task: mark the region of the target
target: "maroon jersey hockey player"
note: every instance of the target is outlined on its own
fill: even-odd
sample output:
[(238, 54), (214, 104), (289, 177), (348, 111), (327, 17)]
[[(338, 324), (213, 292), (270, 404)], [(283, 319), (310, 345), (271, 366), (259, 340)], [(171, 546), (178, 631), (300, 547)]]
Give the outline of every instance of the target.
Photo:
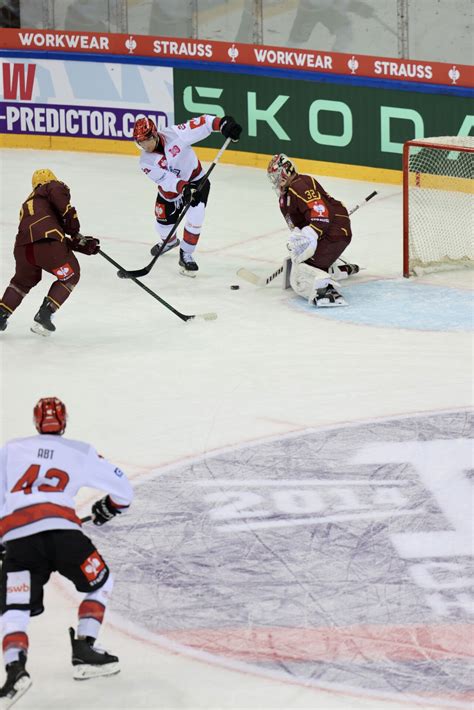
[(72, 205), (69, 187), (58, 179), (50, 169), (41, 169), (34, 172), (32, 178), (32, 191), (23, 204), (20, 213), (20, 221), (14, 248), (16, 271), (0, 301), (0, 331), (6, 329), (8, 319), (32, 288), (40, 282), (44, 270), (56, 277), (35, 317), (31, 330), (41, 335), (49, 335), (56, 329), (51, 318), (67, 299), (80, 279), (80, 266), (74, 252), (81, 252), (89, 255), (96, 254), (99, 249), (99, 241), (93, 237), (83, 236), (80, 232), (80, 225), (76, 210)]
[(309, 175), (298, 174), (294, 164), (285, 154), (277, 154), (271, 160), (267, 169), (269, 179), (279, 197), (279, 206), (290, 230), (288, 246), (291, 256), (285, 263), (285, 277), (295, 292), (308, 300), (310, 304), (320, 307), (348, 305), (337, 289), (338, 284), (334, 279), (343, 279), (359, 270), (358, 266), (344, 263), (337, 267), (335, 263), (349, 244), (352, 236), (349, 214), (343, 203), (332, 197), (315, 178)]

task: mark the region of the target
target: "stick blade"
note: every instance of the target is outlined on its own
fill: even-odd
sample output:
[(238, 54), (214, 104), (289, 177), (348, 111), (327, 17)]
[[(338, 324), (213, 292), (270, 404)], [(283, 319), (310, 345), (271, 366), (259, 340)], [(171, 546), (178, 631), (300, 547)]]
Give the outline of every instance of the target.
[(195, 317), (208, 321), (216, 320), (218, 316), (217, 317), (217, 313), (213, 312), (209, 312), (207, 313), (199, 314)]
[(211, 312), (207, 313), (183, 316), (185, 317), (181, 318), (187, 322), (192, 321), (197, 319), (201, 319), (209, 321), (218, 319), (217, 318), (217, 313), (213, 312)]
[(259, 286), (264, 285), (263, 280), (259, 276), (245, 268), (239, 268), (236, 273), (239, 277), (248, 282), (254, 285)]
[(122, 270), (117, 272), (117, 276), (122, 279), (139, 278), (145, 276), (149, 273), (149, 268), (144, 268), (139, 270), (131, 271)]

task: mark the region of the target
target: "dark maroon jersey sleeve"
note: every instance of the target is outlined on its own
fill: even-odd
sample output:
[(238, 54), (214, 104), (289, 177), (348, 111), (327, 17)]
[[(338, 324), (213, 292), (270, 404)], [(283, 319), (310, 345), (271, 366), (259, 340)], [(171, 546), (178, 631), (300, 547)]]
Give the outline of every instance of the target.
[(80, 224), (75, 207), (70, 204), (70, 190), (66, 184), (58, 181), (53, 181), (48, 184), (48, 193), (49, 201), (56, 211), (61, 220), (65, 232), (72, 236), (76, 234), (80, 231)]

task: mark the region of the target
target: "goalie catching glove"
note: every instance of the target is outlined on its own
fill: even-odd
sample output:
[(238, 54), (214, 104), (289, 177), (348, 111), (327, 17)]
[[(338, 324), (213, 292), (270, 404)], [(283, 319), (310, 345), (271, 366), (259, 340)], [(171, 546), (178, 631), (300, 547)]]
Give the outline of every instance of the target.
[(220, 131), (225, 138), (231, 138), (232, 142), (237, 142), (239, 139), (242, 131), (242, 127), (235, 120), (232, 116), (225, 116), (220, 120), (219, 129)]
[(75, 251), (89, 255), (93, 255), (97, 254), (100, 248), (100, 241), (92, 236), (85, 236), (80, 233), (78, 233), (71, 238), (73, 251)]
[(105, 497), (95, 502), (92, 507), (92, 520), (95, 525), (101, 526), (110, 520), (118, 514), (122, 512), (114, 505), (109, 496), (105, 496)]
[(306, 226), (302, 229), (296, 228), (291, 231), (287, 247), (290, 253), (292, 262), (296, 264), (302, 263), (312, 257), (316, 251), (317, 243), (317, 235), (311, 227)]

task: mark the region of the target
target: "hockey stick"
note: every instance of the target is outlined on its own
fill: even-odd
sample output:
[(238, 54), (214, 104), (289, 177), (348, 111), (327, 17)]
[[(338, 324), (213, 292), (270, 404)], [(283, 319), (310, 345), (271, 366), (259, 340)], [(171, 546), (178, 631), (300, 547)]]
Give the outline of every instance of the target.
[(82, 524), (83, 523), (88, 522), (92, 520), (92, 515), (88, 515), (80, 519)]
[(379, 193), (376, 191), (374, 191), (366, 197), (362, 202), (356, 205), (352, 208), (349, 210), (348, 214), (351, 215), (366, 204), (369, 201)]
[[(186, 315), (180, 312), (163, 299), (132, 275), (130, 275), (131, 280), (133, 281), (150, 295), (158, 301), (165, 307), (177, 316), (183, 321), (187, 321), (198, 318), (201, 318), (205, 320), (214, 320), (217, 318), (217, 314), (212, 312), (208, 313), (193, 315)], [(117, 268), (121, 271), (123, 267), (113, 259), (100, 249), (99, 250), (99, 254)]]
[[(129, 271), (122, 269), (117, 273), (117, 277), (127, 279), (125, 278), (141, 277), (146, 275), (149, 273), (160, 256), (168, 243), (175, 235), (179, 226), (191, 205), (189, 201), (183, 209), (170, 233), (162, 243), (160, 248), (149, 264), (145, 267), (141, 269)], [(222, 147), (212, 162), (204, 176), (200, 180), (196, 189), (197, 193), (201, 190), (206, 181), (218, 162), (231, 141), (231, 138), (227, 138)]]
[[(263, 286), (267, 285), (283, 272), (285, 266), (281, 266), (272, 273), (265, 277), (261, 277), (245, 268), (238, 269), (236, 273), (244, 280), (257, 286)], [(378, 194), (377, 191), (374, 191), (366, 197), (362, 202), (356, 205), (347, 212), (351, 215), (363, 206), (374, 197)], [(339, 260), (347, 264), (343, 259)]]

